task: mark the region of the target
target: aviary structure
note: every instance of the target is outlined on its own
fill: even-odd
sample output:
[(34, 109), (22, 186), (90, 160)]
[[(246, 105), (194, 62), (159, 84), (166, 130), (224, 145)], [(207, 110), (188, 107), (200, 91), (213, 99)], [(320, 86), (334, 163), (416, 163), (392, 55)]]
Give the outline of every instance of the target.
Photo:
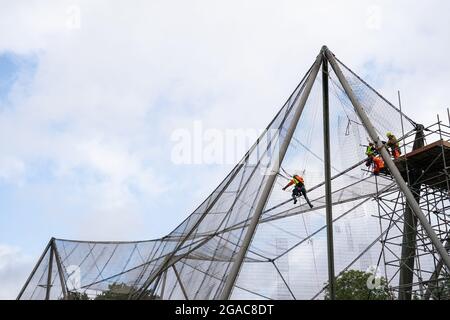
[[(323, 299), (326, 286), (333, 299), (335, 278), (348, 269), (373, 270), (387, 279), (393, 298), (448, 299), (450, 257), (449, 184), (450, 145), (442, 121), (427, 129), (415, 122), (382, 96), (334, 56), (327, 47), (323, 47), (312, 66), (257, 141), (208, 198), (171, 233), (160, 239), (135, 242), (106, 242), (51, 239), (17, 299), (67, 299), (96, 296), (116, 290), (125, 299)], [(300, 168), (303, 172), (309, 197), (314, 206), (311, 210), (306, 203), (293, 204), (288, 193), (280, 190), (292, 173)], [(383, 174), (375, 176), (365, 168), (365, 145), (369, 140), (376, 143), (388, 169)], [(393, 161), (382, 142), (387, 131), (394, 132), (401, 140), (403, 156)]]

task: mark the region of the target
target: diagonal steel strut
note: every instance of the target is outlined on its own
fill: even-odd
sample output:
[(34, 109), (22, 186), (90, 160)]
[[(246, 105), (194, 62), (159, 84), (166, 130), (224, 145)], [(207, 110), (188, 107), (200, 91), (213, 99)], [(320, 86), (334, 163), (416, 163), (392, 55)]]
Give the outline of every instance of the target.
[(318, 73), (322, 60), (322, 52), (317, 57), (308, 77), (304, 91), (296, 109), (291, 123), (285, 138), (281, 146), (276, 159), (272, 173), (268, 178), (265, 184), (251, 220), (243, 240), (240, 250), (235, 258), (229, 274), (228, 275), (225, 281), (225, 285), (220, 298), (223, 300), (228, 300), (230, 296), (249, 246), (254, 234), (260, 218), (262, 214), (271, 191), (275, 182), (277, 175), (273, 172), (279, 172), (278, 167), (282, 162), (289, 146), (298, 122), (308, 98)]

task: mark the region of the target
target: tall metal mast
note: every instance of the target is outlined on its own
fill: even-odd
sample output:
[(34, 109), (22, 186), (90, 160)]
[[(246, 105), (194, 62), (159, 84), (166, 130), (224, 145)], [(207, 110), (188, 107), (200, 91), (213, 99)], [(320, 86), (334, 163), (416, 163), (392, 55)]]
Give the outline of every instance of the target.
[[(335, 282), (334, 259), (333, 230), (332, 203), (331, 180), (330, 133), (329, 97), (328, 76), (328, 62), (325, 56), (322, 63), (322, 80), (323, 102), (323, 121), (324, 155), (325, 186), (326, 208), (327, 241), (328, 265), (328, 273), (329, 283), (328, 287), (329, 291), (329, 298), (334, 301), (335, 297)], [(324, 46), (321, 52), (324, 57), (328, 47)]]

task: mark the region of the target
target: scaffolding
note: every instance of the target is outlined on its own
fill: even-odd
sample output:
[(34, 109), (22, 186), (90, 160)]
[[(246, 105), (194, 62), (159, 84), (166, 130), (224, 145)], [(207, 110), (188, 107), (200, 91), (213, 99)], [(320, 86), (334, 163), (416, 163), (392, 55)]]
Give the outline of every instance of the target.
[[(400, 299), (450, 299), (450, 293), (448, 289), (449, 279), (448, 269), (444, 268), (441, 257), (432, 245), (426, 233), (410, 210), (401, 194), (393, 192), (378, 195), (379, 220), (388, 221), (388, 227), (380, 230), (385, 234), (382, 240), (382, 247), (378, 263), (384, 263), (386, 269), (391, 269), (389, 283)], [(403, 150), (409, 145), (416, 145), (412, 151), (394, 161), (412, 191), (431, 226), (440, 239), (444, 240), (446, 251), (450, 250), (449, 189), (448, 163), (450, 163), (450, 116), (448, 125), (443, 123), (438, 117), (438, 122), (426, 128), (421, 128), (414, 134), (405, 135), (403, 142)]]
[[(266, 129), (242, 159), (203, 203), (176, 228), (164, 238), (146, 241), (120, 242), (78, 241), (52, 238), (19, 294), (17, 299), (71, 299), (103, 297), (113, 291), (120, 299), (308, 299), (335, 298), (335, 280), (347, 271), (353, 269), (383, 274), (392, 299), (449, 299), (450, 240), (448, 163), (450, 163), (450, 113), (448, 126), (439, 119), (435, 124), (425, 127), (408, 117), (402, 110), (401, 104), (396, 107), (332, 54), (328, 47), (323, 47), (313, 64)], [(293, 205), (291, 197), (282, 189), (299, 167), (303, 169), (312, 208), (300, 198), (300, 204)], [(387, 168), (378, 176), (363, 166), (366, 162), (365, 140), (374, 143)], [(382, 138), (388, 130), (398, 135), (403, 156), (393, 160)]]

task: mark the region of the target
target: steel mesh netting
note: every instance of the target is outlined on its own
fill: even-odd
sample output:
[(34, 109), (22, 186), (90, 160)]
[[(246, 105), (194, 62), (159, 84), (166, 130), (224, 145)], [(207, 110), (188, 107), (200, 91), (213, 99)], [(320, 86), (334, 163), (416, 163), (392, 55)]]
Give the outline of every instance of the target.
[[(119, 283), (118, 290), (126, 298), (141, 298), (151, 296), (158, 299), (220, 299), (225, 282), (248, 229), (248, 223), (261, 196), (261, 191), (268, 178), (267, 169), (273, 168), (279, 145), (284, 141), (305, 86), (306, 75), (264, 133), (239, 163), (203, 203), (173, 231), (162, 239), (138, 242), (85, 242), (65, 240), (55, 240), (55, 249), (60, 256), (63, 284), (70, 292), (84, 293), (91, 297), (100, 295)], [(319, 72), (303, 111), (269, 197), (234, 287), (232, 298), (261, 299), (301, 299), (322, 298), (327, 277), (327, 265), (323, 155), (322, 80)], [(335, 262), (337, 274), (351, 267), (365, 271), (371, 266), (380, 265), (380, 237), (384, 230), (391, 228), (388, 221), (379, 219), (379, 208), (373, 199), (377, 194), (388, 192), (395, 194), (396, 188), (389, 176), (374, 177), (363, 164), (367, 134), (335, 74), (330, 69), (330, 118), (332, 166), (332, 193), (335, 242)], [(358, 99), (381, 136), (390, 130), (398, 136), (413, 129), (413, 123), (406, 119), (402, 129), (400, 112), (344, 66), (343, 71)], [(20, 299), (44, 299), (47, 293), (48, 270), (49, 258), (47, 253), (25, 287)], [(289, 193), (280, 190), (296, 171), (305, 178), (308, 195), (315, 207), (312, 211), (302, 198), (299, 204), (293, 205)], [(55, 284), (49, 297), (57, 299), (64, 296), (56, 265), (50, 278)], [(380, 271), (387, 273), (382, 262)]]
[[(303, 89), (302, 83), (287, 102), (253, 150), (251, 150), (239, 165), (239, 169), (231, 182), (219, 193), (219, 197), (213, 199), (212, 204), (205, 213), (201, 213), (201, 222), (183, 236), (184, 244), (187, 253), (174, 263), (172, 268), (179, 282), (174, 282), (174, 287), (179, 287), (178, 291), (172, 289), (171, 298), (207, 299), (218, 298), (219, 296), (233, 259), (239, 250), (247, 229), (242, 228), (221, 232), (252, 216), (263, 186), (268, 177), (265, 168), (271, 168), (279, 143), (285, 139), (283, 132), (277, 135), (281, 128), (290, 124), (296, 103)], [(198, 237), (202, 237), (200, 247), (194, 243)]]
[[(68, 270), (77, 265), (80, 278), (73, 290), (94, 295), (106, 290), (114, 283), (124, 284), (130, 289), (129, 297), (149, 289), (161, 290), (155, 286), (160, 283), (161, 276), (152, 283), (148, 281), (155, 273), (164, 269), (164, 282), (166, 289), (164, 294), (171, 298), (215, 298), (230, 266), (230, 262), (239, 250), (239, 246), (246, 229), (242, 228), (214, 235), (219, 232), (251, 217), (262, 186), (267, 178), (266, 169), (271, 167), (277, 151), (278, 145), (285, 137), (283, 133), (277, 134), (283, 126), (288, 126), (292, 120), (292, 115), (298, 105), (298, 100), (304, 88), (304, 81), (302, 81), (264, 133), (242, 160), (212, 194), (181, 224), (172, 233), (160, 240), (137, 243), (115, 243), (56, 241), (56, 248), (61, 254), (61, 263), (65, 282), (71, 282), (72, 272)], [(28, 295), (28, 289), (21, 295), (22, 299), (42, 298), (42, 295)], [(26, 288), (34, 285), (39, 272), (35, 272)], [(39, 269), (47, 270), (45, 265), (41, 263)], [(169, 261), (171, 268), (164, 268)], [(184, 286), (179, 283), (190, 283)]]
[[(63, 297), (61, 284), (60, 279), (58, 276), (58, 271), (56, 261), (54, 256), (49, 248), (44, 254), (42, 258), (42, 262), (38, 265), (34, 273), (34, 275), (30, 280), (29, 285), (25, 287), (23, 295), (25, 299), (43, 300), (47, 298), (47, 291), (49, 292), (48, 295), (48, 299), (53, 299), (55, 300), (60, 299)], [(51, 281), (48, 281), (50, 275)], [(52, 288), (49, 291), (46, 288)]]
[[(319, 75), (315, 83), (284, 160), (279, 175), (249, 250), (248, 256), (255, 252), (264, 257), (257, 262), (245, 261), (237, 285), (251, 291), (235, 290), (232, 298), (249, 299), (258, 299), (262, 297), (270, 299), (307, 299), (323, 297), (323, 289), (328, 279), (325, 218), (325, 199), (323, 159), (322, 79)], [(392, 228), (388, 221), (379, 219), (378, 205), (373, 199), (376, 195), (389, 192), (396, 195), (397, 188), (390, 177), (380, 176), (375, 178), (363, 164), (365, 157), (365, 147), (368, 143), (367, 134), (355, 112), (351, 103), (333, 72), (330, 72), (330, 131), (332, 176), (332, 192), (334, 227), (335, 269), (337, 274), (350, 268), (366, 271), (372, 266), (389, 279), (395, 276), (395, 270), (388, 274), (380, 255), (381, 250), (380, 237), (385, 230)], [(371, 119), (390, 119), (386, 122), (376, 120), (372, 122), (381, 138), (388, 130), (401, 137), (402, 131), (410, 131), (414, 129), (413, 124), (405, 119), (403, 129), (398, 111), (350, 72), (346, 75), (359, 101)], [(309, 198), (314, 206), (312, 211), (303, 199), (298, 206), (285, 200), (290, 196), (280, 189), (288, 182), (289, 176), (296, 171), (304, 177)]]

